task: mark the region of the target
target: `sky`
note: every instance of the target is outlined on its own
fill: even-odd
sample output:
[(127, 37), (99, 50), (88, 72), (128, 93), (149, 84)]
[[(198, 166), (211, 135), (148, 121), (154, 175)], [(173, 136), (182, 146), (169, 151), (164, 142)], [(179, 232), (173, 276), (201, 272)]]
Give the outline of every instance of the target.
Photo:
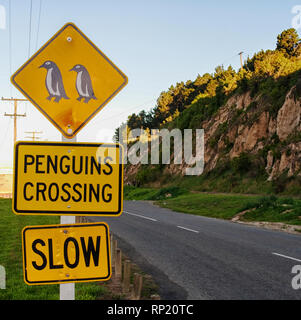
[[(77, 135), (77, 142), (111, 142), (115, 130), (131, 113), (154, 108), (159, 94), (178, 82), (196, 79), (198, 74), (213, 73), (216, 66), (223, 64), (226, 68), (230, 64), (237, 70), (240, 65), (238, 53), (243, 50), (245, 59), (262, 49), (274, 49), (277, 35), (284, 30), (292, 27), (292, 18), (297, 15), (291, 12), (295, 5), (301, 4), (301, 0), (272, 1), (216, 0), (205, 1), (201, 0), (114, 0), (110, 1), (96, 0), (0, 0), (0, 97), (23, 98), (22, 94), (10, 84), (10, 76), (67, 22), (73, 22), (95, 43), (98, 48), (126, 74), (129, 80), (128, 85), (101, 110)], [(26, 131), (42, 131), (41, 140), (61, 141), (61, 133), (29, 102), (21, 102), (18, 106), (18, 113), (26, 113), (26, 118), (18, 117), (17, 134), (18, 140), (29, 140)], [(0, 101), (0, 168), (13, 166), (13, 119), (3, 115), (7, 113), (13, 113), (13, 103)], [(32, 2), (32, 14), (30, 20), (30, 10)]]

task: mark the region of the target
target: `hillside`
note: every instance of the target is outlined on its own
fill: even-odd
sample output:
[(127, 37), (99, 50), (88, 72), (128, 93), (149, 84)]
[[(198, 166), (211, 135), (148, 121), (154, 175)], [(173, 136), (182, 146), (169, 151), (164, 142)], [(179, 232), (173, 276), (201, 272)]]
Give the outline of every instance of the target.
[(125, 165), (125, 182), (137, 186), (180, 186), (190, 190), (203, 191), (253, 193), (271, 193), (300, 195), (301, 179), (301, 80), (300, 39), (294, 29), (287, 29), (278, 36), (275, 50), (260, 51), (245, 61), (243, 68), (236, 72), (231, 66), (226, 71), (222, 65), (217, 67), (214, 74), (199, 75), (194, 81), (182, 82), (170, 87), (168, 91), (162, 92), (155, 107), (149, 112), (143, 111), (130, 115), (126, 124), (129, 129), (142, 128), (149, 131), (154, 128), (204, 129), (205, 137), (205, 162), (204, 173), (200, 176), (185, 176), (186, 164), (152, 165)]

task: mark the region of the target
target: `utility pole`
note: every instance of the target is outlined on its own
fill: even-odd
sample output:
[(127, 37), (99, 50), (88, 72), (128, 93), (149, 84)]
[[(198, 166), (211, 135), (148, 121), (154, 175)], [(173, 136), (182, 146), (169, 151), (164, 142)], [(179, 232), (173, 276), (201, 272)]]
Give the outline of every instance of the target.
[(33, 141), (37, 141), (35, 140), (39, 139), (41, 138), (36, 136), (37, 134), (41, 134), (44, 132), (40, 131), (39, 132), (37, 131), (33, 131), (29, 132), (24, 132), (30, 134), (33, 136), (29, 137), (25, 137), (28, 138), (29, 138)]
[(245, 52), (241, 52), (237, 55), (240, 55), (241, 69), (243, 69), (243, 63), (242, 54)]
[(14, 117), (14, 144), (15, 144), (17, 137), (17, 117), (26, 117), (26, 113), (22, 114), (17, 114), (17, 103), (21, 101), (28, 101), (27, 99), (9, 98), (3, 98), (2, 96), (2, 101), (13, 101), (14, 103), (14, 112), (13, 114), (9, 114), (5, 112), (4, 116), (7, 116)]

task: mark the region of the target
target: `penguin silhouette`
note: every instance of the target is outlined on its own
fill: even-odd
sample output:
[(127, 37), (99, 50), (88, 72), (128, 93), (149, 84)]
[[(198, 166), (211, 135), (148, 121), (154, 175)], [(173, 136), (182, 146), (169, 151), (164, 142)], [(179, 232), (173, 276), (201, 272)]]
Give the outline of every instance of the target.
[(93, 90), (90, 76), (87, 70), (83, 65), (79, 64), (78, 64), (68, 71), (73, 71), (77, 72), (76, 84), (76, 88), (79, 95), (80, 96), (76, 99), (79, 101), (84, 98), (84, 103), (87, 103), (92, 99), (96, 100), (97, 99), (94, 94)]
[(50, 102), (53, 97), (55, 97), (54, 102), (59, 102), (61, 98), (68, 99), (69, 99), (66, 94), (63, 83), (61, 73), (59, 69), (56, 64), (52, 61), (48, 60), (43, 63), (39, 68), (45, 68), (47, 71), (46, 79), (45, 82), (49, 95), (47, 98)]

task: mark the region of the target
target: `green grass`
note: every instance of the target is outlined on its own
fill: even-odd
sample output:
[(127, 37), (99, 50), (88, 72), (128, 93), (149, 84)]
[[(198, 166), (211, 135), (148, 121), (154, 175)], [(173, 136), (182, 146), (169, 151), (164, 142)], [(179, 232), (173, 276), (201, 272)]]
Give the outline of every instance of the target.
[(127, 200), (161, 200), (169, 198), (173, 198), (183, 194), (185, 194), (189, 192), (185, 189), (177, 187), (168, 187), (159, 189), (147, 188), (137, 188), (130, 186), (125, 186), (124, 189), (124, 199)]
[[(60, 221), (58, 216), (18, 216), (13, 213), (11, 209), (11, 200), (5, 199), (0, 199), (0, 265), (5, 266), (6, 276), (6, 289), (0, 289), (0, 300), (55, 300), (59, 299), (59, 285), (42, 285), (30, 286), (26, 284), (23, 279), (23, 269), (22, 255), (21, 232), (24, 226), (35, 225), (58, 224)], [(75, 289), (76, 299), (80, 300), (95, 299), (99, 297), (103, 294), (104, 288), (97, 283), (77, 283)]]
[(254, 208), (256, 209), (246, 213), (242, 218), (242, 220), (247, 221), (257, 221), (280, 222), (295, 225), (301, 225), (301, 200), (297, 199), (287, 198), (281, 198), (273, 196), (267, 197), (262, 197), (255, 203), (246, 207), (246, 209)]
[(256, 221), (279, 222), (294, 225), (301, 225), (301, 200), (299, 199), (271, 196), (231, 194), (191, 193), (184, 189), (173, 187), (159, 189), (126, 187), (125, 190), (125, 198), (128, 200), (157, 200), (156, 203), (162, 207), (168, 208), (175, 211), (203, 216), (231, 220), (236, 214), (249, 209), (253, 209), (241, 216), (242, 221)]
[(258, 196), (227, 195), (215, 194), (209, 194), (197, 193), (193, 194), (183, 195), (176, 198), (163, 200), (157, 202), (160, 206), (168, 208), (177, 211), (192, 214), (210, 217), (225, 219), (231, 219), (241, 210), (242, 206), (246, 206), (248, 204), (252, 201), (254, 202), (258, 200)]
[[(199, 176), (181, 176), (175, 175), (169, 178), (166, 186), (176, 186), (192, 191), (206, 192), (250, 194), (274, 194), (272, 183), (267, 181), (267, 176), (258, 173), (256, 168), (252, 172), (244, 173), (237, 172), (234, 170), (241, 170), (242, 160), (237, 162), (236, 165), (238, 169), (234, 169), (234, 165), (227, 161), (219, 163), (216, 169), (208, 173), (205, 173)], [(252, 167), (255, 167), (254, 163)]]
[(98, 282), (89, 282), (83, 283), (85, 282), (81, 283), (76, 283), (75, 286), (75, 299), (78, 300), (90, 300), (101, 299), (103, 295), (107, 294), (107, 290), (104, 286), (100, 286)]

